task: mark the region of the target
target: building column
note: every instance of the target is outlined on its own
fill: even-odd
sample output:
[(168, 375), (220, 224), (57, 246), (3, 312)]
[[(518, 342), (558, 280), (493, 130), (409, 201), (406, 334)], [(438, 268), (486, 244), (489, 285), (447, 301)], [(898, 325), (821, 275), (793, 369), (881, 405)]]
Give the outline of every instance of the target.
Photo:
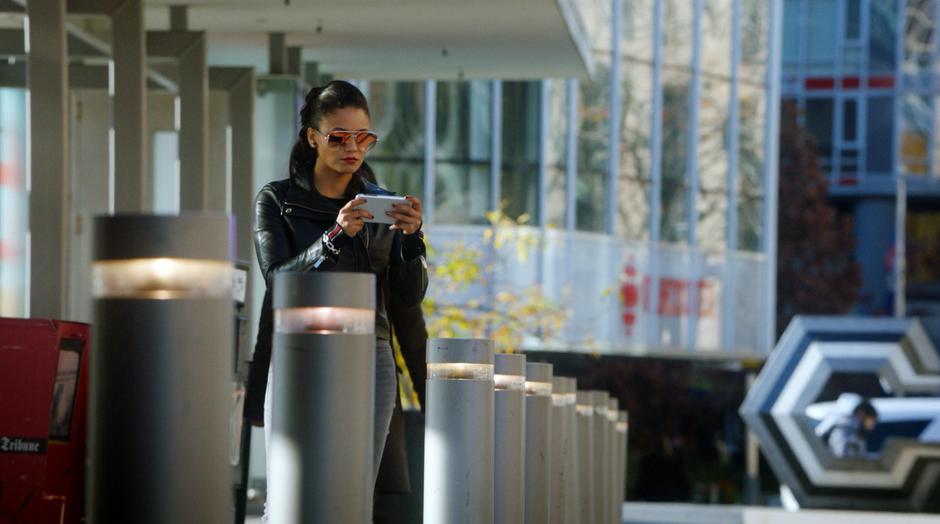
[(236, 257), (241, 260), (252, 261), (252, 249), (253, 243), (251, 221), (254, 196), (253, 172), (254, 158), (254, 126), (255, 118), (256, 76), (253, 68), (220, 67), (212, 67), (210, 71), (210, 89), (226, 91), (228, 102), (228, 125), (231, 129), (230, 148), (231, 177), (230, 189), (225, 210), (234, 216), (236, 231)]
[(65, 312), (67, 272), (67, 228), (69, 213), (68, 190), (68, 161), (69, 155), (67, 67), (66, 33), (65, 28), (66, 0), (31, 0), (27, 3), (28, 29), (28, 60), (27, 75), (29, 122), (27, 186), (29, 193), (29, 222), (28, 315), (34, 318), (61, 318)]
[(151, 209), (152, 199), (150, 189), (144, 182), (147, 177), (149, 153), (149, 142), (147, 132), (146, 36), (145, 32), (142, 0), (125, 0), (112, 13), (113, 40), (114, 84), (112, 117), (114, 133), (114, 212), (139, 212)]
[(776, 339), (777, 232), (779, 192), (778, 181), (779, 177), (778, 166), (780, 94), (780, 76), (783, 14), (782, 9), (783, 0), (770, 0), (770, 12), (766, 82), (766, 117), (764, 157), (764, 194), (765, 200), (763, 221), (763, 238), (766, 273), (764, 280), (764, 314), (766, 326), (764, 330), (764, 339), (759, 349), (767, 355), (773, 349)]
[(208, 123), (208, 77), (206, 35), (200, 33), (192, 43), (179, 57), (180, 130), (179, 135), (180, 179), (180, 211), (196, 211), (208, 209), (208, 178), (209, 170), (207, 145), (209, 140)]

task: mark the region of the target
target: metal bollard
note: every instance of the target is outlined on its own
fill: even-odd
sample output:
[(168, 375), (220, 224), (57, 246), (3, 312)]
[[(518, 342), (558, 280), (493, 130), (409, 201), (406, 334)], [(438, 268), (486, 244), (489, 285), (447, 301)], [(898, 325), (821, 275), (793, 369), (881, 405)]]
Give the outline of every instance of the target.
[(573, 410), (576, 403), (576, 395), (572, 379), (557, 376), (552, 379), (553, 390), (552, 398), (551, 433), (551, 468), (550, 521), (554, 523), (571, 523), (567, 507), (575, 505), (577, 501), (573, 499), (568, 484), (571, 473), (569, 469), (569, 455), (577, 454), (570, 437), (569, 426), (572, 422), (568, 414), (569, 410)]
[(578, 390), (576, 396), (578, 461), (579, 515), (582, 524), (594, 524), (594, 506), (593, 502), (594, 484), (594, 419), (593, 392)]
[(594, 484), (591, 496), (594, 509), (594, 522), (598, 524), (606, 524), (610, 521), (607, 517), (608, 509), (607, 501), (609, 488), (608, 483), (610, 464), (609, 458), (607, 453), (609, 445), (609, 436), (607, 414), (609, 399), (608, 393), (603, 391), (592, 391), (592, 404), (594, 408), (593, 430), (594, 434), (594, 461), (593, 472)]
[(616, 428), (619, 404), (619, 399), (611, 397), (608, 403), (607, 422), (607, 431), (609, 431), (607, 456), (609, 460), (608, 483), (608, 490), (606, 493), (607, 522), (618, 524), (617, 520), (616, 501), (617, 480), (619, 467), (619, 461), (618, 442)]
[(529, 524), (546, 524), (550, 518), (550, 492), (551, 459), (552, 371), (552, 364), (528, 362), (526, 366), (526, 421), (525, 522)]
[(427, 402), (425, 436), (424, 523), (433, 524), (469, 523), (490, 524), (494, 520), (494, 359), (492, 341), (480, 339), (430, 339), (427, 346)]
[(273, 523), (318, 523), (322, 522), (369, 523), (372, 519), (375, 364), (375, 275), (368, 273), (321, 272), (317, 273), (279, 273), (275, 275), (272, 299), (274, 314), (274, 335), (272, 359), (272, 406), (271, 477), (269, 481), (269, 516)]
[(619, 456), (616, 463), (619, 467), (617, 482), (617, 516), (620, 520), (617, 522), (622, 522), (623, 505), (625, 497), (625, 484), (627, 469), (628, 431), (628, 413), (622, 410), (618, 412), (618, 421), (616, 426), (617, 444), (617, 449)]
[(231, 500), (228, 455), (233, 324), (232, 313), (232, 267), (228, 216), (194, 214), (179, 216), (132, 215), (97, 217), (94, 222), (93, 296), (95, 357), (91, 359), (88, 511), (89, 523), (231, 522)]
[(521, 354), (495, 354), (495, 388), (495, 439), (494, 524), (517, 524), (524, 521), (525, 467), (525, 387), (526, 357)]

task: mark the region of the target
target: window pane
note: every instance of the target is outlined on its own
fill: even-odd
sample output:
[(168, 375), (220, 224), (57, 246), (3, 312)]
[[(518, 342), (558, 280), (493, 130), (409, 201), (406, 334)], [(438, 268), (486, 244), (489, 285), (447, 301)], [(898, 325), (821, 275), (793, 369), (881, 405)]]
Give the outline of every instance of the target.
[(897, 12), (895, 0), (871, 0), (869, 47), (869, 70), (873, 73), (892, 73), (895, 66), (895, 45), (897, 18)]
[(866, 140), (867, 147), (866, 152), (866, 174), (871, 175), (891, 175), (893, 171), (893, 145), (894, 103), (891, 97), (873, 97), (868, 100)]
[(806, 21), (807, 26), (806, 41), (806, 47), (807, 67), (810, 72), (830, 72), (835, 65), (836, 51), (838, 43), (837, 33), (833, 28), (833, 21), (837, 19), (838, 7), (836, 0), (813, 0), (807, 4), (808, 11)]
[(548, 116), (549, 120), (547, 156), (546, 162), (548, 167), (547, 194), (546, 201), (547, 213), (546, 222), (551, 227), (563, 228), (565, 224), (566, 198), (566, 149), (568, 129), (567, 90), (567, 82), (560, 80), (548, 80)]
[(730, 0), (720, 0), (706, 3), (702, 29), (703, 45), (702, 56), (703, 76), (700, 103), (699, 156), (698, 237), (700, 248), (709, 251), (724, 250), (726, 245), (728, 155), (726, 135), (728, 126), (730, 91), (730, 60), (732, 5)]
[(846, 0), (846, 40), (855, 40), (859, 38), (860, 34), (860, 0)]
[(927, 174), (929, 161), (928, 156), (928, 146), (933, 117), (930, 99), (926, 96), (911, 93), (907, 93), (902, 97), (901, 128), (900, 146), (904, 171), (909, 174), (920, 175)]
[(576, 227), (580, 230), (602, 232), (605, 228), (605, 178), (608, 171), (609, 115), (609, 91), (608, 86), (610, 55), (606, 53), (595, 53), (595, 80), (581, 81), (580, 86), (580, 115), (578, 143), (577, 222)]
[(743, 83), (739, 88), (739, 129), (738, 186), (739, 190), (738, 227), (738, 248), (741, 250), (760, 251), (762, 237), (763, 181), (765, 132), (766, 91), (759, 86)]
[(423, 189), (424, 119), (424, 90), (422, 82), (382, 82), (374, 81), (369, 84), (369, 101), (372, 125), (380, 137), (380, 141), (368, 155), (367, 159), (381, 185), (400, 194), (410, 194), (424, 199)]
[(689, 128), (688, 123), (689, 114), (688, 107), (691, 76), (688, 72), (670, 71), (664, 71), (662, 83), (663, 95), (662, 152), (662, 209), (661, 240), (668, 242), (686, 242), (688, 233), (688, 165), (687, 161)]
[(631, 28), (623, 33), (621, 40), (623, 55), (621, 71), (621, 113), (618, 117), (621, 124), (621, 140), (619, 148), (619, 193), (616, 231), (619, 236), (634, 240), (645, 240), (649, 238), (650, 174), (650, 143), (649, 139), (652, 102), (652, 68), (650, 64), (652, 43), (653, 7), (651, 0), (637, 0), (624, 5), (624, 28)]
[(435, 219), (441, 223), (485, 223), (484, 213), (489, 210), (491, 190), (490, 183), (491, 107), (491, 88), (489, 82), (476, 81), (472, 82), (440, 82), (437, 86), (435, 197)]
[(525, 213), (529, 215), (531, 223), (538, 224), (538, 177), (540, 84), (536, 81), (528, 82), (503, 82), (502, 125), (502, 154), (501, 197), (505, 205), (505, 213), (513, 219)]
[(857, 105), (856, 101), (851, 99), (843, 101), (843, 140), (847, 142), (853, 142), (856, 140), (857, 132)]
[(28, 270), (26, 263), (29, 198), (26, 189), (25, 163), (26, 159), (26, 123), (27, 119), (25, 99), (26, 89), (2, 88), (0, 92), (0, 163), (4, 167), (0, 172), (0, 258), (0, 316), (19, 317), (29, 316), (26, 307), (27, 300), (26, 275)]
[(834, 114), (833, 99), (806, 99), (804, 117), (807, 130), (813, 135), (821, 168), (824, 172), (828, 173), (832, 165), (833, 141), (833, 120)]
[(933, 14), (935, 9), (934, 4), (936, 0), (907, 0), (905, 12), (904, 57), (903, 69), (905, 73), (913, 74), (929, 72), (932, 54), (932, 34), (934, 26)]

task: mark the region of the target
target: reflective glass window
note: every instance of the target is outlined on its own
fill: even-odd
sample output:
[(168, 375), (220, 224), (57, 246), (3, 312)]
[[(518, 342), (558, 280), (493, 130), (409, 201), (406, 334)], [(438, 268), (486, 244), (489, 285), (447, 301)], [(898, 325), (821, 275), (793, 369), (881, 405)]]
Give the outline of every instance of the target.
[(893, 171), (893, 163), (894, 159), (893, 148), (894, 111), (894, 99), (888, 96), (869, 98), (867, 106), (866, 141), (866, 174), (871, 175), (891, 175)]
[(424, 85), (418, 82), (384, 82), (372, 81), (369, 86), (369, 102), (373, 129), (378, 133), (380, 140), (369, 153), (367, 160), (372, 167), (381, 185), (400, 194), (409, 194), (424, 198), (424, 115)]
[(489, 211), (491, 194), (491, 108), (492, 94), (490, 82), (483, 81), (455, 82), (439, 82), (437, 86), (436, 118), (435, 211), (436, 221), (442, 223), (485, 223), (485, 211)]

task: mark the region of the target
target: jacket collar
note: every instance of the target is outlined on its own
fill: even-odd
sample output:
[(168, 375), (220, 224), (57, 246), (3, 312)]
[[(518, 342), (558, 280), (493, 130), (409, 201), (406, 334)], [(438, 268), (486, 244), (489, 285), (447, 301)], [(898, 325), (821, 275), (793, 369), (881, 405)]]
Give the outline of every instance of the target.
[[(290, 178), (286, 197), (286, 201), (292, 203), (299, 204), (318, 212), (329, 213), (335, 213), (339, 210), (334, 202), (318, 193), (313, 185), (309, 174), (305, 175), (294, 174)], [(362, 179), (364, 186), (363, 193), (375, 195), (393, 195), (394, 193)]]

